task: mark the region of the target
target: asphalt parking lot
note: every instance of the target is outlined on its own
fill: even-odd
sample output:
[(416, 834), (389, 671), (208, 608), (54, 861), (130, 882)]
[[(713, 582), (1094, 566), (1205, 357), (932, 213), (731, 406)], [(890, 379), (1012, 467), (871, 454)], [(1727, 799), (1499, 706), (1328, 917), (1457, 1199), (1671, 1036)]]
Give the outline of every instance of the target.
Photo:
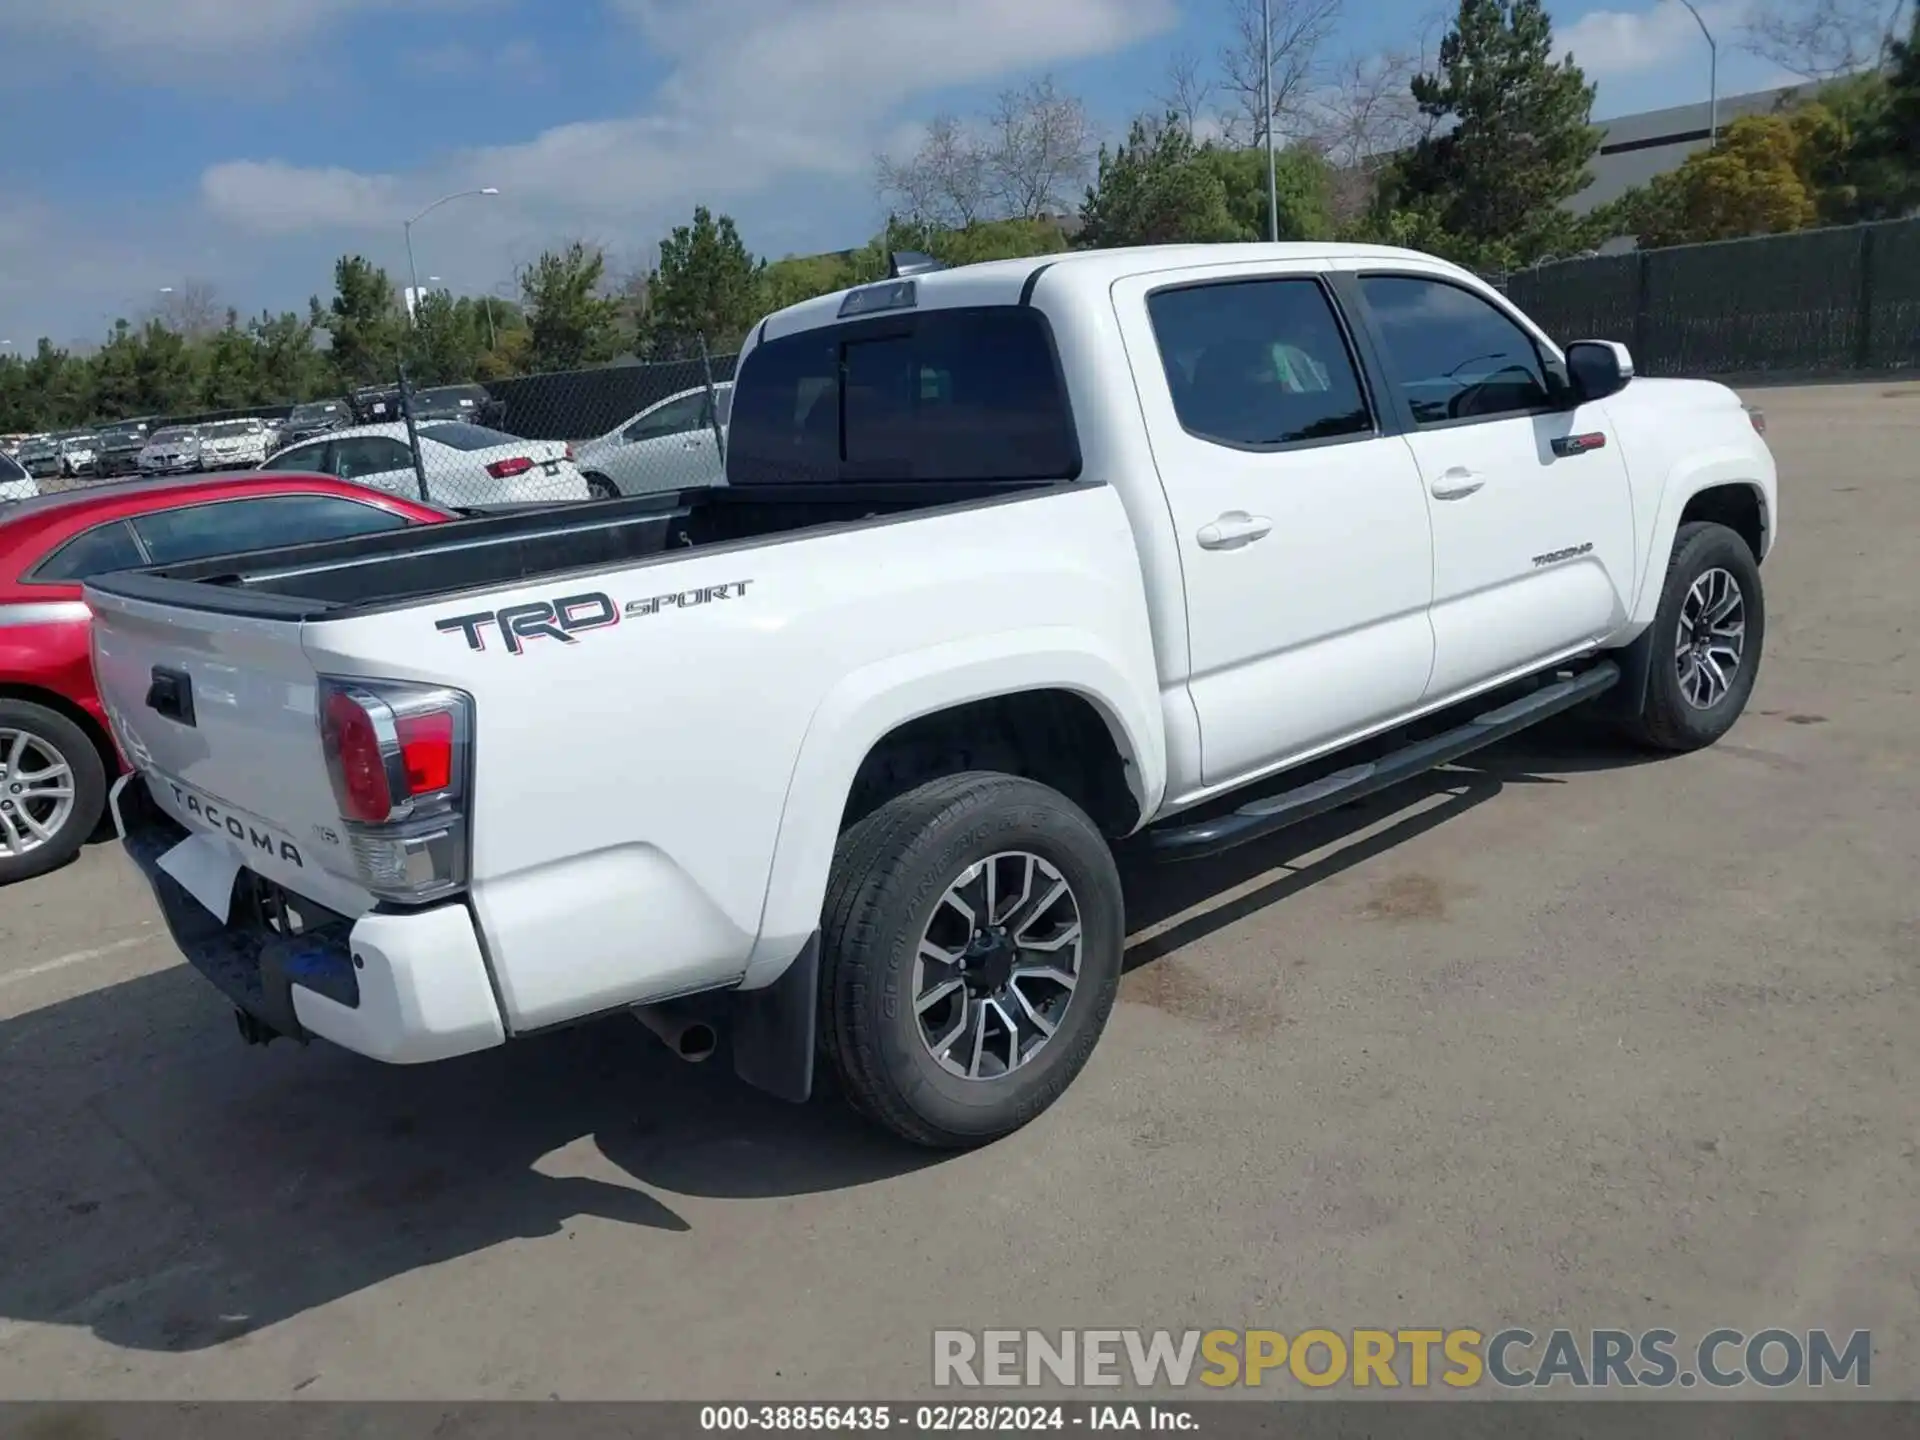
[(874, 1135), (830, 1101), (796, 1111), (742, 1088), (722, 1065), (686, 1067), (625, 1020), (423, 1070), (389, 1070), (322, 1047), (245, 1049), (223, 1004), (176, 959), (142, 885), (109, 844), (0, 900), (0, 1398), (878, 1398), (925, 1393), (934, 1327), (1528, 1326), (1872, 1330), (1876, 1395), (1920, 1395), (1920, 477), (1920, 383), (1757, 391), (1782, 468), (1784, 540), (1770, 565), (1768, 651), (1752, 709), (1716, 750), (1652, 764), (1576, 722), (1559, 723), (1398, 794), (1204, 868), (1138, 872), (1128, 886), (1134, 931), (1123, 1003), (1088, 1070), (1059, 1107), (1008, 1142), (939, 1161)]

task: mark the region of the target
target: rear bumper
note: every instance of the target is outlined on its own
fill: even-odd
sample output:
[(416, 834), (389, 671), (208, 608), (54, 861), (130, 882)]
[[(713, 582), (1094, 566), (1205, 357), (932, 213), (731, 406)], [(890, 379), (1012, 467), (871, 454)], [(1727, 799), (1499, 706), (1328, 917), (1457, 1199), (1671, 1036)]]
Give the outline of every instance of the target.
[(459, 902), (403, 913), (370, 912), (353, 921), (304, 906), (312, 923), (299, 934), (286, 934), (267, 918), (277, 910), (275, 888), (243, 868), (236, 882), (227, 922), (220, 920), (159, 867), (159, 859), (190, 833), (148, 801), (138, 776), (127, 776), (114, 786), (112, 809), (124, 850), (147, 880), (175, 942), (189, 963), (239, 1010), (278, 1034), (304, 1041), (316, 1036), (378, 1061), (399, 1064), (426, 1063), (501, 1045), (506, 1035), (470, 912)]

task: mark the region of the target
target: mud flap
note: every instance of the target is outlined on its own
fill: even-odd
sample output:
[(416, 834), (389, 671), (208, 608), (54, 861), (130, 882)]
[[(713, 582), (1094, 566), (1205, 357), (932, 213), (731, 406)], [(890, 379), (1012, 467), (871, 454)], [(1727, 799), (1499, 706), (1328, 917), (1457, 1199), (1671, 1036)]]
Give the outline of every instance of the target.
[(811, 1097), (814, 1073), (820, 960), (820, 937), (817, 930), (781, 976), (770, 987), (735, 993), (730, 1027), (735, 1071), (741, 1080), (782, 1100), (804, 1105)]

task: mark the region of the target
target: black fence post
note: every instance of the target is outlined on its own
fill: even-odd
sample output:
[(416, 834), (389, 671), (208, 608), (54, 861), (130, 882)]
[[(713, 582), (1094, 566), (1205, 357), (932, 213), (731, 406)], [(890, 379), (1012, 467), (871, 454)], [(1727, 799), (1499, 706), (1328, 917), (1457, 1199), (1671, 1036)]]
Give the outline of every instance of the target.
[(411, 457), (417, 480), (420, 501), (424, 504), (432, 503), (415, 421), (412, 392), (404, 362), (398, 364), (399, 401), (406, 429)]
[(1873, 325), (1875, 302), (1875, 236), (1877, 227), (1870, 224), (1861, 229), (1859, 241), (1860, 270), (1857, 303), (1854, 367), (1857, 372), (1872, 369), (1873, 347)]
[(702, 331), (697, 337), (705, 381), (707, 412), (716, 442), (716, 447), (723, 472), (726, 462), (726, 441), (718, 415), (717, 401), (710, 353)]
[(1638, 250), (1636, 254), (1636, 271), (1634, 305), (1631, 333), (1631, 350), (1636, 371), (1644, 370), (1650, 357), (1647, 352), (1651, 320), (1650, 278), (1651, 256), (1647, 250)]

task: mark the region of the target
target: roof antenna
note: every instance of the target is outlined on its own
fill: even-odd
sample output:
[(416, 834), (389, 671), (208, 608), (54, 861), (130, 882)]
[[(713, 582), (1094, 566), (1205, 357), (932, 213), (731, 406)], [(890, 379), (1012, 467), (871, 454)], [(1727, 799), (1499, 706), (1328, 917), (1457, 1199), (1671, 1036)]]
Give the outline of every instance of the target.
[(908, 251), (891, 252), (888, 279), (898, 279), (948, 268), (945, 264), (925, 253)]

